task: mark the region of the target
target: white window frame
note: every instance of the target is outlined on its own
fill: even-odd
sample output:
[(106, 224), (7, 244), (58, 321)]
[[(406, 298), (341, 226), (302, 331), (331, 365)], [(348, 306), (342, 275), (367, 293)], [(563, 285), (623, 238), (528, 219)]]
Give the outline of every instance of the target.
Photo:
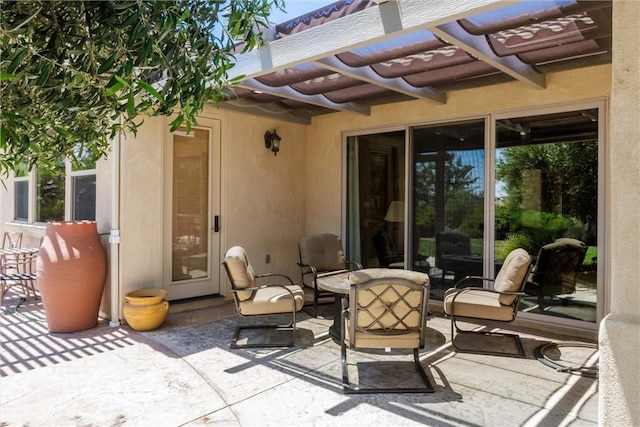
[[(12, 222), (19, 224), (41, 225), (45, 222), (35, 221), (36, 216), (37, 172), (37, 167), (33, 167), (25, 177), (18, 177), (14, 175), (13, 179), (14, 185), (14, 195), (12, 217)], [(64, 201), (64, 216), (63, 220), (68, 221), (73, 220), (74, 204), (75, 199), (74, 194), (74, 177), (95, 175), (97, 179), (97, 168), (74, 171), (70, 159), (65, 161), (65, 178)], [(28, 210), (27, 221), (15, 218), (15, 182), (28, 182)]]

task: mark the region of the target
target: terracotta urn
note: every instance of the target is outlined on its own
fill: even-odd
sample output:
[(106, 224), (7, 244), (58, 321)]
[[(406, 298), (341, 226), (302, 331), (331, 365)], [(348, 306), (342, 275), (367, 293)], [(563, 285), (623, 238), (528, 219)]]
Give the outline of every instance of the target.
[(72, 221), (70, 222), (52, 222), (47, 224), (44, 238), (40, 247), (36, 264), (37, 280), (44, 308), (49, 332), (75, 332), (95, 327), (98, 322), (99, 310), (106, 278), (107, 263), (106, 254), (98, 236), (96, 221)]
[(161, 326), (164, 322), (168, 313), (169, 303), (163, 299), (167, 296), (167, 291), (163, 289), (149, 288), (147, 289), (142, 289), (127, 293), (125, 296), (125, 303), (123, 309), (124, 318), (131, 328), (138, 331), (147, 331), (155, 329)]

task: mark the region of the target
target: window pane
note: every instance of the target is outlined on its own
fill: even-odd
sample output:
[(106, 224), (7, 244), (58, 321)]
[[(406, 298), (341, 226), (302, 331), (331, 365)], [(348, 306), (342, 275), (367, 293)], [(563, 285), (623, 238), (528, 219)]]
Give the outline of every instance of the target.
[(16, 181), (14, 185), (15, 191), (15, 209), (14, 216), (15, 220), (24, 221), (28, 221), (28, 198), (29, 196), (28, 191), (29, 185), (28, 181)]
[(73, 196), (73, 220), (95, 220), (96, 202), (96, 175), (87, 175), (85, 176), (76, 176), (72, 178)]
[(36, 219), (37, 222), (58, 221), (64, 220), (64, 203), (65, 181), (65, 168), (62, 161), (58, 166), (50, 170), (44, 169), (39, 169), (37, 173)]
[(173, 241), (172, 260), (172, 281), (179, 281), (200, 278), (209, 276), (209, 237), (208, 221), (209, 203), (209, 134), (207, 130), (192, 130), (188, 137), (178, 133), (174, 134), (173, 147), (173, 204), (174, 208), (172, 234)]
[(458, 280), (467, 275), (482, 275), (483, 268), (484, 194), (484, 140), (485, 130), (484, 119), (468, 122), (418, 127), (412, 129), (413, 153), (413, 221), (412, 228), (414, 269), (430, 270), (432, 298), (442, 299), (445, 290), (453, 286)]
[(596, 318), (597, 215), (598, 207), (598, 110), (592, 109), (553, 114), (513, 118), (497, 121), (495, 236), (496, 257), (504, 257), (510, 251), (518, 247), (525, 248), (537, 261), (525, 291), (531, 296), (524, 298), (519, 308), (529, 312), (595, 322)]
[(359, 262), (365, 267), (387, 267), (404, 268), (404, 183), (405, 131), (348, 137), (347, 172), (347, 234), (346, 239), (347, 259)]

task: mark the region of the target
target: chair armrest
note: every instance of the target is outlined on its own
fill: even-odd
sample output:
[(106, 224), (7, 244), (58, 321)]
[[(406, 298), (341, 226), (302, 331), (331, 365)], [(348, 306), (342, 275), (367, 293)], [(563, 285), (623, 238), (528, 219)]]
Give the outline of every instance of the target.
[(348, 319), (350, 315), (349, 310), (349, 303), (347, 297), (341, 297), (341, 307), (340, 330), (340, 339), (341, 337), (340, 345), (343, 346), (345, 345), (346, 331), (345, 332), (346, 324), (346, 319)]
[[(459, 286), (460, 285), (466, 281), (471, 280), (479, 280), (491, 282), (495, 282), (495, 279), (479, 276), (465, 276), (457, 282), (454, 286), (454, 288), (458, 288)], [(475, 288), (479, 288), (481, 287), (475, 286), (473, 287)]]
[(452, 303), (454, 303), (456, 298), (460, 295), (466, 292), (483, 292), (502, 295), (506, 295), (517, 296), (521, 297), (526, 296), (526, 293), (522, 292), (500, 291), (496, 291), (496, 290), (477, 287), (470, 287), (468, 288), (464, 288), (460, 289), (460, 291), (456, 293), (452, 299)]
[(342, 313), (346, 319), (347, 318), (349, 317), (349, 305), (348, 298), (344, 297), (342, 297), (341, 300), (341, 307)]
[(318, 277), (317, 276), (317, 270), (313, 265), (298, 263), (296, 264), (301, 267), (301, 269), (307, 268), (310, 271), (303, 271), (303, 275), (312, 273), (314, 278)]
[(363, 269), (362, 263), (361, 265), (360, 263), (353, 261), (345, 261), (346, 266), (347, 266), (351, 265), (355, 267), (356, 270)]
[(285, 290), (293, 296), (293, 294), (291, 290), (287, 287), (289, 285), (279, 284), (266, 284), (264, 285), (259, 285), (261, 286), (243, 288), (233, 289), (232, 287), (231, 292), (232, 292), (238, 293), (236, 292), (256, 291), (260, 289), (271, 287), (277, 287), (285, 289)]
[[(275, 273), (264, 273), (266, 274), (255, 275), (255, 279), (260, 279), (272, 277), (282, 277), (288, 280), (291, 285), (295, 285), (292, 279), (288, 276), (283, 274)], [(269, 285), (263, 285), (259, 287), (271, 286)]]

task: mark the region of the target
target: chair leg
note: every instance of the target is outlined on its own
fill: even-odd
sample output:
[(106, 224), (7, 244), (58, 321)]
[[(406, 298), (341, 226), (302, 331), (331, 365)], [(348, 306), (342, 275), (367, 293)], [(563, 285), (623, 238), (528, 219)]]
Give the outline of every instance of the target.
[[(271, 348), (292, 347), (295, 342), (296, 326), (295, 309), (292, 314), (292, 321), (286, 325), (267, 325), (245, 326), (237, 326), (234, 333), (230, 347), (231, 349), (254, 348)], [(261, 329), (281, 331), (291, 331), (291, 339), (284, 343), (280, 344), (261, 343), (243, 344), (239, 344), (237, 343), (243, 330), (256, 330)]]
[[(457, 352), (466, 353), (470, 353), (490, 355), (525, 357), (525, 352), (521, 341), (519, 335), (515, 334), (501, 332), (481, 331), (477, 331), (463, 330), (458, 327), (456, 321), (456, 316), (451, 316), (451, 341), (453, 346)], [(458, 335), (468, 335), (499, 336), (508, 337), (513, 339), (517, 349), (517, 354), (497, 351), (485, 350), (464, 349), (456, 345), (455, 341), (456, 331)]]
[(314, 283), (314, 291), (313, 295), (314, 297), (313, 316), (315, 318), (317, 318), (318, 308), (318, 290), (317, 283)]
[[(395, 393), (393, 394), (404, 393), (430, 393), (434, 392), (434, 388), (427, 374), (421, 364), (419, 358), (419, 351), (416, 347), (413, 350), (414, 366), (419, 375), (424, 383), (424, 387), (410, 388), (367, 388), (353, 387), (350, 383), (348, 373), (347, 352), (346, 345), (343, 343), (341, 351), (342, 377), (343, 394), (350, 394)], [(383, 361), (376, 363), (385, 363)]]

